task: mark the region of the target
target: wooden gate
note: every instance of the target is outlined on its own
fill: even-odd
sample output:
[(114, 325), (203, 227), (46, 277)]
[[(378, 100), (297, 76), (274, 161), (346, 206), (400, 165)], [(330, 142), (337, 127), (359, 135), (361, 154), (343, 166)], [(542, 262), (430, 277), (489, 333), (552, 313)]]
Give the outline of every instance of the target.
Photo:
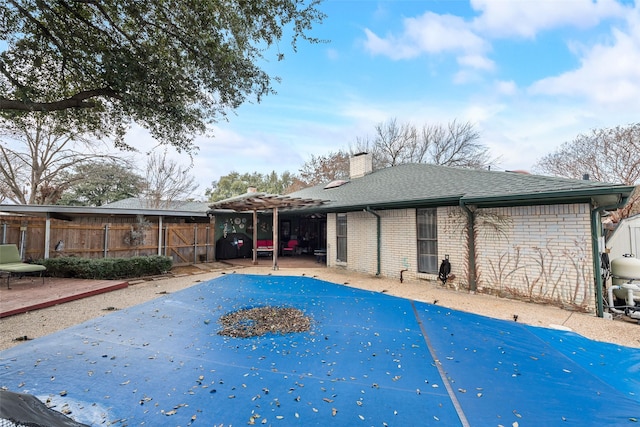
[(163, 254), (172, 257), (175, 265), (206, 262), (214, 260), (214, 245), (213, 228), (208, 225), (202, 224), (171, 224), (164, 227), (164, 246)]

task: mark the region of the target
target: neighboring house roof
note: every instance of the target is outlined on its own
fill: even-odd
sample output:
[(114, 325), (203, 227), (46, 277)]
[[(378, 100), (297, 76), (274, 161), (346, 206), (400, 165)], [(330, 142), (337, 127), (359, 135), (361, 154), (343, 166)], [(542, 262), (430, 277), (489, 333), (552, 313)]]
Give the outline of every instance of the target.
[(463, 169), (429, 164), (404, 164), (375, 171), (362, 177), (353, 179), (341, 185), (325, 189), (326, 184), (311, 187), (290, 194), (288, 196), (330, 200), (322, 206), (310, 209), (314, 211), (335, 212), (370, 208), (385, 209), (392, 208), (440, 206), (464, 204), (482, 207), (497, 206), (549, 204), (587, 202), (591, 201), (600, 206), (616, 205), (627, 200), (635, 187), (584, 180), (576, 180), (511, 172)]
[(0, 205), (0, 211), (2, 212), (32, 216), (39, 216), (43, 217), (48, 216), (59, 219), (70, 219), (75, 217), (96, 216), (108, 216), (112, 215), (127, 216), (132, 216), (143, 215), (147, 217), (172, 217), (195, 218), (206, 218), (209, 207), (208, 203), (196, 202), (174, 202), (169, 207), (149, 208), (145, 207), (145, 201), (140, 199), (132, 198), (98, 207), (50, 205)]
[(157, 205), (151, 201), (141, 198), (132, 197), (103, 205), (99, 208), (144, 209), (158, 209), (178, 211), (183, 211), (206, 212), (209, 208), (209, 203), (194, 201), (160, 201)]

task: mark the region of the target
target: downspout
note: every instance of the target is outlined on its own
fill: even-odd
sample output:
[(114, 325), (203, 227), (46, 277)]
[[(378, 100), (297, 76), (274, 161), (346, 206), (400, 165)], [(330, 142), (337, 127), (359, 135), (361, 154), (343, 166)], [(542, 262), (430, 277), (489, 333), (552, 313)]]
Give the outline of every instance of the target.
[(44, 250), (44, 259), (49, 259), (50, 255), (51, 225), (51, 217), (49, 212), (46, 213), (45, 226), (45, 236), (44, 241), (45, 239), (44, 245), (45, 243)]
[(475, 213), (467, 207), (461, 198), (458, 205), (464, 210), (467, 215), (467, 227), (468, 249), (468, 271), (469, 291), (475, 292), (477, 290), (476, 273), (476, 255), (474, 227), (475, 219)]
[(381, 272), (381, 216), (372, 210), (367, 206), (365, 209), (365, 211), (372, 214), (376, 217), (377, 223), (377, 267), (376, 276), (380, 276)]
[(158, 240), (157, 255), (162, 255), (163, 237), (162, 233), (163, 225), (163, 216), (159, 214), (158, 219)]

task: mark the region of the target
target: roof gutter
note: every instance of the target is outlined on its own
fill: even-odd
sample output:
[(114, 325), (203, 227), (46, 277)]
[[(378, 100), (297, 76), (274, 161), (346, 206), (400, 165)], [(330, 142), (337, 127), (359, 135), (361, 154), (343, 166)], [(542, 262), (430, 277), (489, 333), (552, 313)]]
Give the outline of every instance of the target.
[(477, 290), (476, 271), (476, 245), (474, 229), (475, 219), (475, 212), (470, 209), (461, 198), (459, 204), (459, 205), (467, 215), (467, 225), (468, 257), (468, 275), (469, 291), (475, 292)]
[(338, 212), (348, 212), (367, 211), (368, 209), (387, 210), (393, 209), (416, 208), (447, 206), (457, 206), (461, 195), (451, 197), (428, 199), (420, 199), (407, 201), (352, 204), (347, 205), (343, 204), (331, 204), (331, 202), (321, 206), (298, 209), (293, 209), (287, 210), (288, 214), (312, 213), (321, 212), (325, 213)]
[(614, 196), (624, 194), (631, 194), (635, 188), (634, 186), (613, 186), (611, 187), (596, 187), (577, 190), (550, 191), (524, 195), (520, 194), (502, 195), (486, 197), (463, 197), (465, 204), (481, 207), (494, 207), (538, 205), (542, 203), (555, 204), (559, 203), (563, 204), (583, 201), (586, 202), (600, 196)]
[(370, 213), (376, 217), (377, 225), (377, 265), (376, 276), (380, 276), (381, 272), (381, 218), (379, 214), (372, 210), (367, 206), (364, 210), (369, 213)]

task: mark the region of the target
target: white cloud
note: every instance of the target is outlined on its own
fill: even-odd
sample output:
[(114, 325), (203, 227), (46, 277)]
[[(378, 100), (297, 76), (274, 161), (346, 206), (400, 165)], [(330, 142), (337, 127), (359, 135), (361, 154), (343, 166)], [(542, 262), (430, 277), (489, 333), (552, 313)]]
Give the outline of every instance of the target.
[(251, 173), (256, 172), (265, 174), (274, 171), (281, 173), (287, 170), (294, 173), (303, 163), (302, 157), (297, 150), (292, 149), (291, 141), (287, 140), (282, 134), (266, 134), (257, 132), (242, 134), (225, 127), (214, 126), (209, 129), (209, 135), (197, 137), (194, 143), (200, 149), (191, 157), (184, 153), (178, 153), (173, 147), (167, 146), (157, 147), (157, 144), (146, 130), (135, 125), (127, 135), (127, 141), (140, 151), (134, 155), (138, 173), (143, 174), (147, 159), (147, 153), (155, 147), (159, 150), (167, 150), (169, 159), (184, 167), (189, 169), (189, 174), (193, 176), (199, 185), (198, 189), (194, 192), (193, 197), (204, 198), (204, 191), (215, 180), (234, 171), (241, 173)]
[(496, 103), (491, 103), (485, 102), (483, 103), (471, 103), (461, 111), (461, 120), (470, 122), (475, 125), (478, 125), (488, 121), (499, 115), (505, 108), (504, 104)]
[(580, 134), (587, 133), (594, 129), (604, 128), (627, 124), (637, 120), (637, 109), (624, 111), (611, 108), (611, 106), (591, 104), (579, 101), (571, 102), (555, 99), (543, 99), (527, 97), (518, 92), (515, 96), (502, 100), (477, 102), (478, 107), (470, 109), (476, 113), (482, 143), (488, 146), (493, 154), (501, 157), (501, 163), (497, 169), (517, 170), (522, 169), (531, 171), (533, 165), (545, 155), (550, 154), (566, 142), (572, 141)]
[[(584, 129), (578, 111), (561, 105), (536, 106), (525, 102), (521, 104), (514, 103), (483, 106), (476, 109), (479, 118), (478, 125), (482, 138), (482, 142), (491, 150), (491, 155), (499, 157), (499, 165), (493, 165), (498, 170), (531, 170), (536, 161), (546, 154), (553, 152), (560, 144), (571, 139)], [(479, 115), (484, 112), (484, 116)]]
[(329, 60), (333, 61), (338, 60), (340, 56), (338, 50), (331, 48), (330, 48), (326, 50), (326, 55)]
[(495, 89), (498, 94), (505, 95), (513, 95), (517, 93), (518, 89), (516, 84), (514, 81), (510, 80), (511, 81), (499, 81), (495, 82)]
[(529, 91), (534, 94), (557, 95), (586, 98), (598, 104), (613, 105), (618, 104), (619, 107), (639, 109), (640, 105), (640, 42), (640, 9), (629, 16), (627, 28), (623, 29), (617, 28), (612, 30), (612, 42), (597, 44), (591, 47), (584, 47), (579, 68), (559, 75), (543, 79), (533, 84)]
[(470, 68), (479, 70), (492, 71), (495, 69), (495, 63), (483, 55), (473, 54), (458, 56), (458, 63), (463, 66)]
[(416, 47), (404, 41), (395, 38), (389, 35), (389, 38), (385, 39), (379, 37), (369, 29), (365, 29), (366, 40), (365, 45), (366, 49), (375, 55), (385, 55), (395, 60), (400, 59), (406, 59), (416, 57), (420, 53)]
[(415, 18), (404, 18), (404, 31), (399, 35), (389, 35), (383, 39), (368, 29), (365, 29), (366, 39), (365, 46), (368, 51), (375, 55), (385, 55), (395, 60), (414, 58), (422, 54), (454, 53), (466, 57), (472, 57), (477, 59), (467, 65), (474, 66), (478, 64), (484, 67), (491, 62), (485, 59), (480, 61), (483, 55), (489, 48), (488, 44), (470, 29), (468, 24), (460, 17), (449, 15), (440, 15), (429, 12)]
[(468, 84), (476, 82), (481, 82), (481, 77), (478, 73), (473, 70), (463, 68), (458, 71), (453, 75), (452, 82), (457, 85), (461, 85)]
[(557, 1), (543, 0), (539, 1), (523, 0), (471, 0), (471, 5), (473, 9), (481, 13), (474, 21), (473, 28), (488, 36), (501, 37), (508, 37), (515, 36), (527, 38), (534, 38), (539, 32), (559, 27), (591, 28), (599, 23), (603, 19), (615, 17), (623, 17), (627, 12), (624, 6), (614, 0), (569, 0)]
[(469, 29), (468, 24), (461, 17), (450, 15), (438, 15), (431, 12), (428, 12), (417, 18), (406, 18), (404, 22), (405, 26), (405, 32), (404, 37), (414, 43), (422, 51), (431, 53), (448, 52), (452, 51), (456, 52), (460, 51), (465, 52), (480, 52), (488, 47), (482, 39)]

